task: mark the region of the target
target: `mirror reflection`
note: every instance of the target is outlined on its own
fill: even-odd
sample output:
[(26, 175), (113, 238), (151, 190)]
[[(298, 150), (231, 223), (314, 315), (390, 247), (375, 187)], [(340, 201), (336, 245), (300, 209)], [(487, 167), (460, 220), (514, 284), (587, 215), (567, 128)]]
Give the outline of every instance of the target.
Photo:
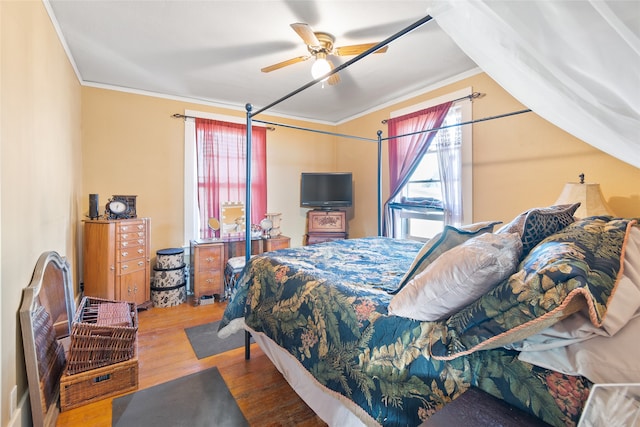
[(222, 235), (233, 235), (243, 233), (245, 232), (245, 210), (244, 203), (240, 202), (224, 202), (221, 206), (221, 231)]

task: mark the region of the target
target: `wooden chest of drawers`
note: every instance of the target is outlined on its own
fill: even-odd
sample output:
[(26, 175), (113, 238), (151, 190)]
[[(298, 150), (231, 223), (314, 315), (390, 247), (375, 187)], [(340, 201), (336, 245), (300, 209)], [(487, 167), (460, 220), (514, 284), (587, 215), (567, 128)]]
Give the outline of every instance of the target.
[(149, 226), (150, 222), (148, 218), (117, 220), (97, 220), (85, 221), (84, 226), (83, 266), (84, 295), (113, 300), (134, 302), (139, 306), (145, 307), (150, 305), (150, 281)]
[(195, 304), (199, 304), (201, 296), (223, 295), (224, 289), (223, 277), (224, 265), (224, 244), (220, 241), (193, 240), (191, 243), (191, 251), (192, 273), (194, 300)]
[(341, 210), (312, 210), (307, 213), (307, 229), (306, 244), (313, 244), (339, 239), (347, 239), (347, 229), (346, 212)]

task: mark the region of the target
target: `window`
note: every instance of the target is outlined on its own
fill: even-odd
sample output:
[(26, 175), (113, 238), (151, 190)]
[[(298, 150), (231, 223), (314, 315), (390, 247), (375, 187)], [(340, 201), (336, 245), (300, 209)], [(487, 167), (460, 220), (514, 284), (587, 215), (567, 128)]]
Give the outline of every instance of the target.
[[(185, 247), (194, 239), (211, 237), (211, 231), (207, 225), (209, 217), (220, 218), (219, 213), (221, 202), (244, 202), (245, 196), (246, 159), (246, 125), (238, 118), (186, 110), (185, 126), (185, 182), (184, 225)], [(253, 127), (252, 142), (252, 180), (251, 221), (256, 224), (266, 214), (266, 129), (259, 125)], [(196, 120), (201, 121), (197, 127)]]
[[(440, 168), (441, 161), (447, 162), (447, 159), (440, 155), (443, 151), (452, 146), (460, 148), (462, 143), (462, 134), (461, 127), (455, 126), (450, 128), (439, 130), (427, 152), (423, 156), (420, 162), (401, 192), (404, 201), (420, 203), (420, 208), (403, 208), (402, 221), (401, 226), (405, 237), (417, 240), (427, 240), (443, 230), (444, 224), (443, 201), (443, 186)], [(458, 105), (454, 105), (450, 109), (441, 126), (449, 126), (461, 123), (462, 119), (462, 108)], [(458, 161), (461, 157), (455, 156)]]
[[(226, 202), (245, 203), (246, 193), (246, 158), (247, 144), (246, 125), (206, 119), (196, 118), (197, 193), (198, 199), (199, 238), (214, 237), (208, 225), (208, 218), (221, 218), (220, 211), (221, 204)], [(257, 223), (266, 215), (266, 128), (260, 127), (252, 130), (251, 177), (252, 192), (251, 219), (252, 225)]]
[[(386, 214), (392, 219), (387, 221), (388, 235), (419, 240), (427, 240), (442, 230), (445, 224), (457, 225), (472, 222), (472, 126), (450, 126), (459, 123), (472, 121), (472, 104), (467, 98), (452, 104), (440, 127), (447, 127), (437, 133), (406, 182), (388, 205), (392, 208)], [(442, 104), (448, 100), (462, 98), (471, 94), (471, 87), (392, 113), (391, 117), (401, 117)]]

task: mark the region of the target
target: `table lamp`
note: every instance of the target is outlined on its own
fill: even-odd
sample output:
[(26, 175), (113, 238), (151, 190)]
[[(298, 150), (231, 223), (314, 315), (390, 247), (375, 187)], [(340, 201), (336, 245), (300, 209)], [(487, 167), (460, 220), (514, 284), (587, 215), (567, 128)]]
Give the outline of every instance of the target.
[(603, 215), (616, 216), (606, 202), (604, 198), (599, 184), (595, 183), (585, 183), (584, 180), (585, 175), (582, 172), (579, 176), (580, 182), (572, 182), (566, 183), (560, 195), (555, 203), (556, 205), (565, 204), (572, 204), (578, 202), (582, 203), (573, 216), (579, 218), (584, 218), (594, 216), (601, 216)]

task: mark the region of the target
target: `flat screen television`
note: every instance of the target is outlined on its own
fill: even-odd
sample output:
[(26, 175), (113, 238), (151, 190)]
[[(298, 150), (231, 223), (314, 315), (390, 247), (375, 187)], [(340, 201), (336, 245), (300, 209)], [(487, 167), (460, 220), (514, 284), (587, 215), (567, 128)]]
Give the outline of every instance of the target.
[(303, 172), (301, 176), (300, 206), (305, 207), (327, 209), (350, 207), (352, 204), (352, 172), (319, 173)]

